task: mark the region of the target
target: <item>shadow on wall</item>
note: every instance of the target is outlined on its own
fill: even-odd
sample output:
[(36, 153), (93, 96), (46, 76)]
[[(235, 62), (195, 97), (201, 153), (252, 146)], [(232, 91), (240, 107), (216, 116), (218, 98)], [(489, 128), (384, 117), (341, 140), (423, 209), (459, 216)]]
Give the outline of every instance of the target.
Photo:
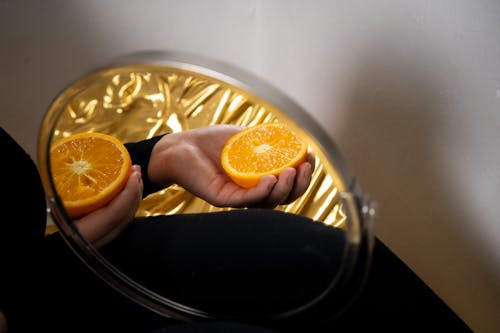
[(476, 218), (456, 194), (450, 180), (449, 170), (443, 170), (435, 149), (436, 145), (444, 145), (442, 131), (450, 120), (444, 111), (449, 107), (447, 97), (442, 94), (443, 86), (436, 77), (436, 64), (407, 52), (403, 54), (396, 48), (378, 46), (374, 51), (363, 53), (368, 55), (360, 64), (347, 96), (344, 125), (337, 135), (337, 140), (354, 174), (359, 177), (362, 187), (380, 204), (376, 230), (378, 237), (384, 241), (406, 262), (466, 321), (490, 325), (494, 315), (496, 300), (500, 295), (500, 287), (494, 279), (495, 273), (487, 264), (478, 242), (468, 231), (475, 222)]

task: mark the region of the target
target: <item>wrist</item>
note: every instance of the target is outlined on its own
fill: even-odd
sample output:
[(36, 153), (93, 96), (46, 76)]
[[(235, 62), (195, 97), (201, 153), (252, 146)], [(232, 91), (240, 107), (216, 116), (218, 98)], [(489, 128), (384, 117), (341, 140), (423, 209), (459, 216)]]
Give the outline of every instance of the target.
[(163, 137), (161, 140), (156, 143), (152, 150), (147, 172), (150, 180), (156, 187), (164, 188), (176, 183), (176, 176), (177, 172), (176, 169), (180, 164), (179, 159), (182, 140), (180, 140), (181, 133), (173, 133)]

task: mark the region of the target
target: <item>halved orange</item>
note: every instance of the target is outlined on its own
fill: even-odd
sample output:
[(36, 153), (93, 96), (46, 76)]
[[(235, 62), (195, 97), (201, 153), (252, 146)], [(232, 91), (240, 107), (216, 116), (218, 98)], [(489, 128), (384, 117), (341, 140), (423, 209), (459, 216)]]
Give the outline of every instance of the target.
[(108, 204), (124, 187), (131, 172), (131, 159), (125, 146), (116, 138), (106, 134), (89, 132), (71, 135), (52, 144), (50, 157), (52, 176), (57, 191), (69, 215), (73, 218), (78, 218)]
[(280, 123), (266, 123), (259, 125), (247, 128), (237, 133), (226, 142), (221, 154), (221, 163), (224, 170), (233, 181), (240, 186), (246, 188), (250, 188), (256, 186), (262, 177), (266, 175), (273, 175), (278, 176), (286, 167), (296, 167), (306, 160), (308, 146), (287, 126)]

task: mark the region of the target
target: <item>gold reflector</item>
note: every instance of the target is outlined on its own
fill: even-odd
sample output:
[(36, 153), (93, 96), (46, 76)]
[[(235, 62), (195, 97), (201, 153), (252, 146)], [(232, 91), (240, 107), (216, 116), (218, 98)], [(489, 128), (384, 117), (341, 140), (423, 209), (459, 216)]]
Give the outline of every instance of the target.
[[(63, 91), (52, 104), (49, 114), (59, 114), (54, 131), (54, 140), (77, 132), (96, 131), (112, 135), (124, 142), (143, 140), (160, 134), (176, 132), (216, 124), (231, 124), (250, 126), (273, 121), (283, 122), (299, 133), (316, 157), (316, 166), (310, 187), (304, 195), (293, 203), (275, 208), (279, 210), (299, 214), (332, 226), (342, 227), (345, 222), (345, 215), (340, 208), (339, 193), (347, 190), (338, 170), (329, 160), (314, 136), (306, 131), (283, 110), (279, 109), (265, 100), (241, 88), (207, 75), (184, 69), (160, 65), (133, 65), (116, 67), (96, 72), (74, 83)], [(194, 196), (179, 186), (173, 185), (149, 196), (144, 199), (137, 214), (141, 216), (221, 211), (229, 208), (217, 208)]]

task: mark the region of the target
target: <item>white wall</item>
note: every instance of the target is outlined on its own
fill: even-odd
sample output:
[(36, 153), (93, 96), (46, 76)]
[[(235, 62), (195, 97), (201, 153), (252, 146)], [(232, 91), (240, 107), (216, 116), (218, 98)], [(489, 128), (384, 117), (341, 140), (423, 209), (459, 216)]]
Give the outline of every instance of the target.
[(477, 332), (497, 332), (500, 328), (500, 232), (498, 201), (500, 197), (500, 80), (500, 1), (389, 1), (248, 1), (136, 1), (126, 5), (124, 1), (18, 1), (0, 0), (0, 95), (1, 123), (34, 157), (39, 123), (47, 106), (60, 89), (91, 66), (105, 59), (132, 51), (150, 49), (168, 49), (193, 52), (228, 62), (253, 72), (283, 90), (312, 114), (339, 145), (354, 173), (358, 175), (364, 188), (376, 198), (381, 209), (376, 233), (403, 259)]

